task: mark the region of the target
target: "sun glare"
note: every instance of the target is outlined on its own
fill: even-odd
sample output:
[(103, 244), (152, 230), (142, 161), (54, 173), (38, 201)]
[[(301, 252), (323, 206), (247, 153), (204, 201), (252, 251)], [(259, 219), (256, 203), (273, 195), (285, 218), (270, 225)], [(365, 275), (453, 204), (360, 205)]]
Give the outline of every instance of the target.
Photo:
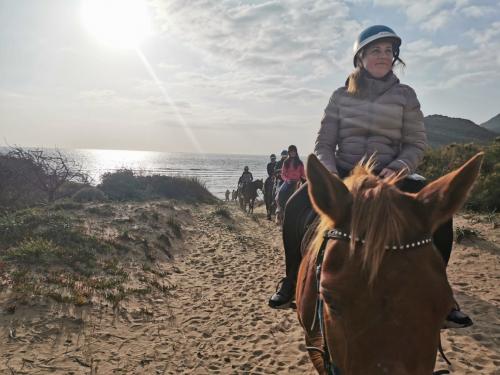
[(82, 7), (82, 19), (86, 29), (98, 39), (103, 42), (114, 47), (125, 48), (137, 48), (143, 39), (151, 33), (151, 24), (148, 9), (145, 0), (84, 0)]

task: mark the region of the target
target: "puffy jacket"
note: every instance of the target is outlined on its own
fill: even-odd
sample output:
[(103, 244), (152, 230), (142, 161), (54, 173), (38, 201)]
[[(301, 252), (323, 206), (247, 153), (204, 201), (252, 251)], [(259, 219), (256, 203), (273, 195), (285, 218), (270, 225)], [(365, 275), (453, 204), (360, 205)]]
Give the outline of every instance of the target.
[(374, 79), (365, 70), (362, 74), (363, 83), (362, 96), (357, 97), (347, 93), (347, 86), (341, 87), (334, 92), (326, 108), (316, 140), (314, 152), (327, 168), (331, 171), (337, 173), (337, 166), (350, 171), (365, 156), (369, 157), (373, 155), (376, 161), (376, 172), (386, 168), (398, 171), (405, 168), (413, 173), (423, 157), (427, 142), (423, 118), (419, 102), (413, 89), (406, 85), (400, 84), (399, 79), (391, 72), (382, 79)]
[(301, 178), (305, 178), (304, 166), (302, 162), (295, 168), (294, 169), (293, 164), (291, 161), (288, 167), (288, 169), (285, 164), (284, 162), (283, 165), (281, 172), (281, 178), (285, 181), (297, 181), (301, 179)]

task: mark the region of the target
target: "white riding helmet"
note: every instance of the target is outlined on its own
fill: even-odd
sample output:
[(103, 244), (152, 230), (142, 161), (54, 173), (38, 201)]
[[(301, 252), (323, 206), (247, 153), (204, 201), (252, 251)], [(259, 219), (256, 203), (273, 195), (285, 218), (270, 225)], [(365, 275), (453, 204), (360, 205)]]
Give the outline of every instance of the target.
[(367, 28), (360, 33), (354, 44), (353, 49), (354, 54), (353, 61), (354, 66), (356, 67), (356, 60), (357, 56), (361, 49), (370, 43), (376, 40), (388, 38), (392, 39), (393, 43), (393, 47), (394, 61), (398, 58), (399, 54), (399, 48), (401, 44), (401, 38), (390, 28), (386, 26), (382, 25), (375, 25)]

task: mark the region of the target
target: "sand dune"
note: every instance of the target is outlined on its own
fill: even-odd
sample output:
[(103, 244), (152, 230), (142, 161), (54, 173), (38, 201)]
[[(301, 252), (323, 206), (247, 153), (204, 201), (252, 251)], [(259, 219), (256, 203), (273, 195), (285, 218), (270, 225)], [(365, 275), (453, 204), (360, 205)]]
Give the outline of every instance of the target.
[[(0, 316), (0, 374), (177, 374), (315, 374), (306, 352), (301, 330), (293, 310), (277, 311), (267, 308), (267, 302), (283, 272), (283, 257), (280, 230), (272, 223), (267, 221), (261, 206), (253, 216), (246, 215), (234, 205), (227, 204), (230, 219), (214, 214), (214, 206), (201, 205), (187, 208), (190, 214), (183, 217), (183, 237), (182, 252), (175, 254), (173, 260), (163, 260), (156, 265), (164, 291), (134, 296), (121, 303), (117, 308), (101, 303), (86, 307), (67, 307), (41, 299), (34, 299), (24, 305), (18, 304), (14, 313), (7, 311), (6, 307), (13, 296), (0, 295), (3, 310)], [(476, 218), (461, 216), (456, 225), (473, 228), (482, 234), (482, 239), (466, 239), (456, 246), (449, 266), (449, 278), (462, 308), (472, 316), (476, 324), (470, 328), (445, 332), (442, 345), (453, 364), (453, 374), (497, 374), (500, 367), (500, 295), (498, 286), (500, 277), (499, 229), (486, 222), (472, 222)], [(131, 275), (137, 273), (140, 265), (130, 262), (128, 269)], [(439, 360), (439, 368), (447, 367)]]

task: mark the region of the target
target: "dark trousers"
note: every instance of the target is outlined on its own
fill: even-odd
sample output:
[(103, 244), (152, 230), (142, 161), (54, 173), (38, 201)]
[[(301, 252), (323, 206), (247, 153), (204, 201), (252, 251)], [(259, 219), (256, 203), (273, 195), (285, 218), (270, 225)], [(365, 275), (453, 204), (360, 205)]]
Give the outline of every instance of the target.
[[(301, 242), (307, 228), (307, 224), (311, 223), (315, 216), (308, 194), (307, 183), (302, 185), (288, 201), (285, 208), (283, 223), (283, 241), (285, 250), (286, 270), (286, 276), (295, 283), (301, 259)], [(447, 266), (451, 254), (453, 241), (453, 221), (450, 219), (439, 227), (433, 235), (433, 241)], [(412, 193), (420, 191), (426, 184), (426, 181), (421, 181), (405, 179), (398, 184), (399, 189), (403, 191)], [(346, 177), (347, 171), (339, 171), (340, 177)]]
[(277, 197), (278, 205), (279, 209), (282, 210), (286, 205), (286, 203), (290, 197), (293, 193), (297, 183), (297, 181), (285, 181), (281, 186), (278, 193), (278, 199)]

